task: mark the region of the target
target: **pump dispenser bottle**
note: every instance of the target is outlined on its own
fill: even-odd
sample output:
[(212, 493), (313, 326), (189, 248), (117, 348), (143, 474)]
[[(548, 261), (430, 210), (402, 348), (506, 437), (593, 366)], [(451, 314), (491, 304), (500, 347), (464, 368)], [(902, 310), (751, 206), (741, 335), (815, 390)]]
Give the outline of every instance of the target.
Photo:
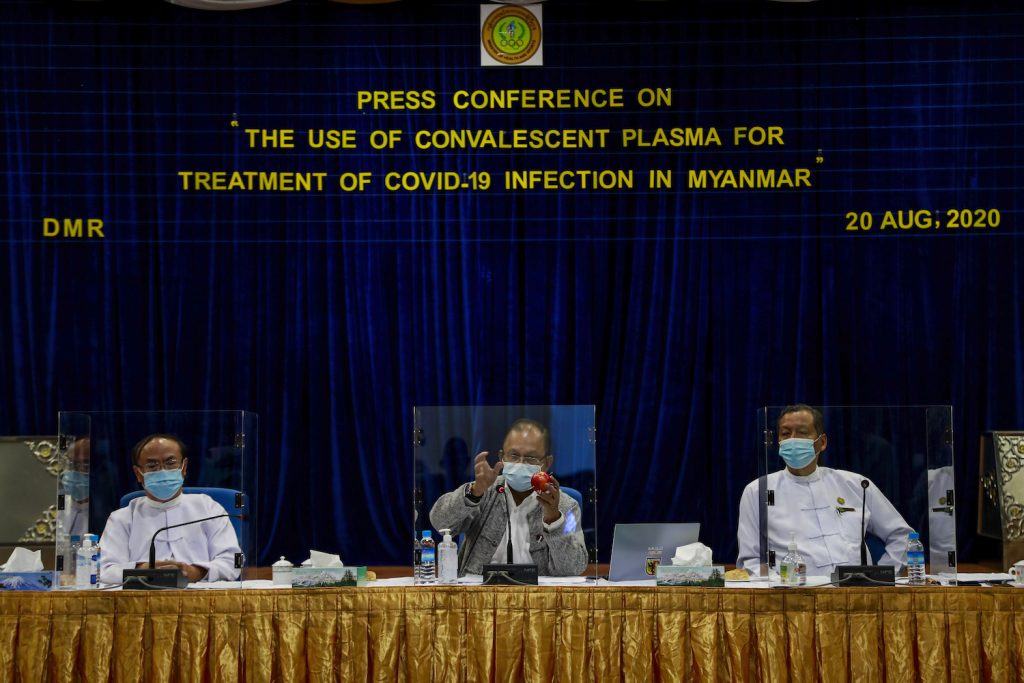
[(443, 534), (443, 540), (438, 546), (438, 575), (439, 583), (456, 583), (458, 576), (458, 551), (456, 543), (453, 541), (450, 529), (443, 529), (439, 531)]

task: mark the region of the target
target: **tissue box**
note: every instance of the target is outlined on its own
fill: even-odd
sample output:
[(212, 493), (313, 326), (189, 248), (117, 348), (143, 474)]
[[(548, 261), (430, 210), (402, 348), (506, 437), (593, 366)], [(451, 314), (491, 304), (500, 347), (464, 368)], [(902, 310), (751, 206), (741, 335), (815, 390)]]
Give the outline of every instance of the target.
[(52, 589), (53, 585), (53, 571), (40, 571), (38, 572), (0, 572), (0, 590), (7, 591), (47, 591)]
[(659, 564), (656, 570), (656, 586), (690, 586), (713, 587), (724, 587), (725, 583), (724, 576), (724, 565), (690, 566), (682, 566)]
[(330, 587), (363, 586), (367, 583), (367, 568), (363, 566), (353, 567), (321, 568), (301, 567), (295, 568), (292, 575), (291, 586), (295, 588)]

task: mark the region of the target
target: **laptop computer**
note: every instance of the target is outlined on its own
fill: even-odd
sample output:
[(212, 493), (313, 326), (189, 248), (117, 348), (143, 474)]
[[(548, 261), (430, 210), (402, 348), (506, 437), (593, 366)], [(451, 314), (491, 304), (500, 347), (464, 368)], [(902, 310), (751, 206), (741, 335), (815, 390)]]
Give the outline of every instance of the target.
[(654, 579), (657, 564), (662, 563), (670, 564), (677, 547), (697, 542), (700, 523), (640, 523), (638, 524), (616, 524), (614, 528), (609, 576), (609, 581), (626, 581)]

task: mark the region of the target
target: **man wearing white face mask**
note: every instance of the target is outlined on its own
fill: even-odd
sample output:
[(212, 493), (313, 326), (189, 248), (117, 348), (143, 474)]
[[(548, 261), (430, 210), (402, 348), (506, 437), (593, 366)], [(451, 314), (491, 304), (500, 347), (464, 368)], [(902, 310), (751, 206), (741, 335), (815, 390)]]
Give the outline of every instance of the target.
[(562, 495), (554, 477), (539, 491), (533, 491), (531, 480), (534, 474), (549, 471), (555, 458), (550, 454), (548, 429), (534, 420), (520, 419), (511, 425), (505, 437), (499, 460), (492, 468), (486, 451), (479, 453), (474, 460), (474, 480), (439, 498), (430, 511), (431, 524), (438, 529), (451, 529), (453, 534), (465, 533), (465, 539), (459, 550), (459, 574), (480, 574), (484, 564), (504, 564), (508, 562), (509, 536), (511, 531), (512, 563), (538, 564), (538, 574), (555, 576), (578, 575), (587, 567), (587, 557), (579, 506), (569, 495)]
[(769, 512), (767, 528), (762, 528), (758, 501), (759, 481), (755, 480), (745, 487), (740, 503), (738, 533), (739, 551), (737, 566), (756, 574), (760, 566), (759, 549), (762, 530), (767, 536), (768, 549), (775, 552), (778, 561), (785, 555), (792, 534), (805, 561), (808, 575), (829, 575), (836, 565), (861, 565), (861, 514), (865, 491), (861, 483), (868, 481), (867, 508), (864, 512), (866, 532), (885, 541), (886, 551), (878, 563), (895, 566), (898, 573), (906, 559), (907, 536), (912, 530), (900, 514), (879, 490), (864, 477), (855, 473), (821, 466), (818, 461), (828, 445), (822, 413), (809, 405), (797, 404), (783, 409), (778, 420), (779, 454), (787, 466), (783, 470), (767, 475), (765, 489), (774, 491), (774, 505)]
[[(100, 541), (101, 555), (100, 581), (104, 583), (121, 583), (124, 568), (148, 568), (149, 546), (155, 532), (163, 527), (225, 514), (225, 509), (206, 494), (183, 494), (182, 487), (188, 463), (183, 442), (172, 435), (155, 434), (143, 438), (133, 449), (132, 458), (134, 475), (145, 490), (145, 495), (131, 500), (127, 506), (111, 513)], [(235, 554), (241, 552), (234, 529), (228, 516), (168, 530), (156, 536), (156, 567), (176, 567), (192, 582), (202, 581), (237, 580), (240, 571), (235, 568)]]

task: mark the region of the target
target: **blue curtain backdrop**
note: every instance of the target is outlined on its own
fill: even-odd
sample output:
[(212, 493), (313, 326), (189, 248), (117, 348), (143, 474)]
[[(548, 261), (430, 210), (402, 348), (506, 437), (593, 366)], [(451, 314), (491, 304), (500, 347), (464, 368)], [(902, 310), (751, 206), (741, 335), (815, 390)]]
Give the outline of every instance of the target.
[[(978, 434), (990, 428), (1024, 428), (1021, 220), (1024, 14), (1015, 3), (881, 4), (847, 12), (842, 4), (708, 3), (544, 4), (544, 67), (480, 68), (478, 4), (414, 2), (366, 8), (298, 0), (269, 9), (209, 14), (156, 3), (9, 3), (1, 20), (4, 192), (0, 301), (6, 312), (0, 343), (0, 433), (55, 432), (57, 410), (247, 409), (260, 414), (260, 549), (264, 563), (283, 554), (298, 562), (310, 548), (340, 552), (347, 563), (406, 563), (411, 532), (413, 405), (591, 403), (597, 406), (600, 557), (606, 562), (615, 521), (698, 521), (718, 561), (735, 561), (737, 508), (742, 487), (757, 475), (756, 407), (798, 401), (825, 404), (953, 404), (962, 547), (970, 554), (976, 511)], [(370, 129), (656, 128), (716, 126), (724, 146), (582, 150), (371, 150), (365, 143)], [(184, 192), (176, 173), (186, 170), (372, 171), (377, 179), (368, 192), (276, 193)], [(459, 111), (448, 104), (455, 90), (622, 87), (631, 103), (623, 110)], [(639, 169), (637, 187), (615, 191), (506, 190), (497, 186), (505, 169)], [(814, 187), (796, 190), (696, 190), (685, 187), (689, 168), (813, 168)], [(251, 149), (244, 128), (354, 128), (362, 136), (360, 150)], [(927, 209), (938, 219), (959, 208), (999, 209), (1000, 226), (983, 230), (878, 230), (883, 211)], [(387, 192), (379, 184), (386, 170), (490, 172), (496, 186), (487, 191)], [(358, 90), (434, 90), (441, 104), (433, 111), (357, 110)], [(47, 240), (40, 227), (44, 217), (103, 217), (105, 240)], [(733, 126), (783, 126), (784, 147), (733, 147)], [(672, 106), (644, 110), (631, 102), (642, 87), (672, 88)], [(847, 212), (873, 212), (876, 228), (865, 234), (847, 232)], [(646, 188), (646, 169), (673, 170), (671, 191)]]

